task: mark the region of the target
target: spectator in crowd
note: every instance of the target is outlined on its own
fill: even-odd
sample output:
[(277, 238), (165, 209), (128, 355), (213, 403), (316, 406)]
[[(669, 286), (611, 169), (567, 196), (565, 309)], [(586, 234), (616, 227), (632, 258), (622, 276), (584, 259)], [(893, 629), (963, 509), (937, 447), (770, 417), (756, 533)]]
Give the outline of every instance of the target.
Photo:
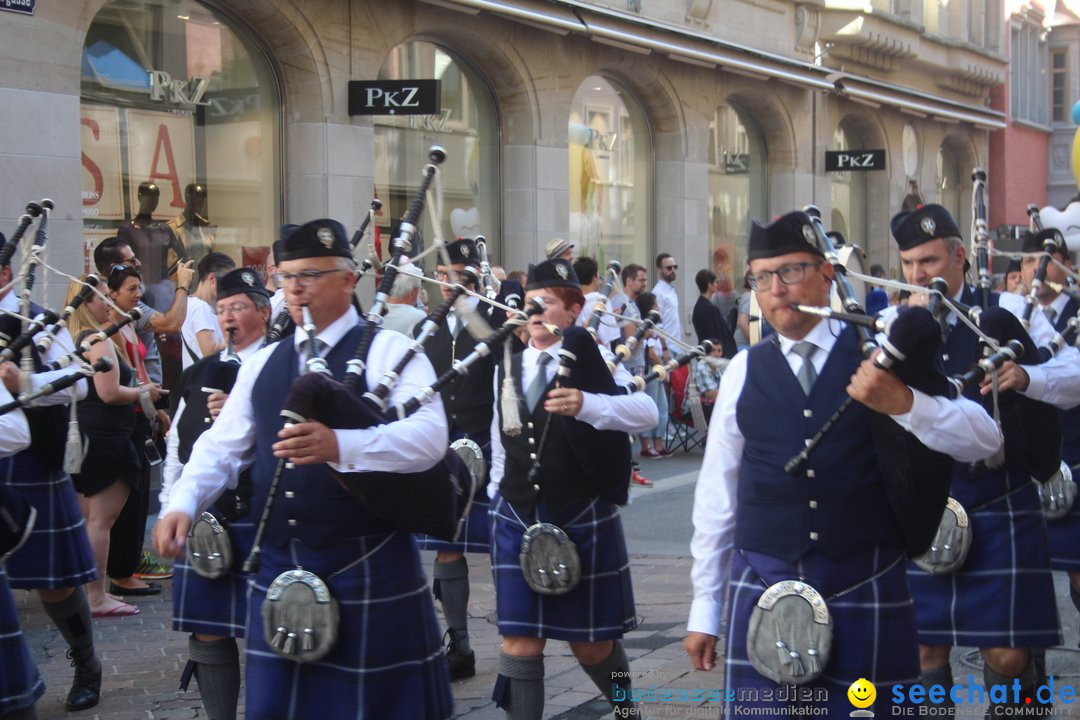
[(693, 309), (692, 320), (699, 344), (707, 339), (712, 339), (721, 346), (723, 357), (732, 358), (738, 350), (731, 330), (723, 319), (720, 310), (710, 301), (716, 291), (717, 275), (708, 269), (702, 269), (695, 275), (695, 281), (699, 291), (699, 296)]
[(396, 276), (389, 295), (386, 313), (383, 317), (382, 326), (413, 338), (415, 328), (425, 317), (425, 313), (416, 306), (421, 287), (420, 270), (411, 263), (405, 263), (399, 267), (400, 272)]
[(216, 303), (218, 280), (236, 268), (235, 262), (229, 256), (219, 252), (210, 252), (202, 258), (198, 266), (198, 284), (195, 291), (188, 300), (186, 316), (181, 328), (182, 356), (182, 366), (185, 370), (200, 359), (224, 350), (225, 344), (212, 303)]

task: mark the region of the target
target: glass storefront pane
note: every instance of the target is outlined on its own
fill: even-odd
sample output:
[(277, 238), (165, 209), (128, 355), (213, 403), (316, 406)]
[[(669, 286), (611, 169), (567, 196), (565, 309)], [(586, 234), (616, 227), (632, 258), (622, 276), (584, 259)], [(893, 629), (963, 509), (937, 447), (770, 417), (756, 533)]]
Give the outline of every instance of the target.
[(630, 95), (600, 76), (590, 76), (583, 81), (574, 96), (569, 117), (569, 239), (575, 246), (575, 256), (587, 255), (596, 258), (602, 269), (610, 260), (619, 260), (622, 264), (637, 263), (649, 268), (653, 265), (648, 241), (650, 197), (648, 188), (651, 151), (648, 127), (643, 113)]
[(744, 268), (751, 219), (768, 224), (768, 161), (766, 143), (758, 127), (747, 114), (729, 104), (718, 106), (709, 130), (709, 201), (711, 270), (718, 275), (718, 292), (742, 291)]
[(943, 144), (939, 149), (936, 158), (936, 181), (937, 197), (936, 202), (946, 208), (959, 223), (961, 216), (960, 211), (960, 182), (961, 176), (958, 162), (954, 153), (948, 146)]
[(171, 303), (169, 272), (177, 254), (198, 260), (213, 249), (227, 253), (240, 264), (261, 265), (280, 224), (281, 204), (279, 136), (281, 104), (273, 71), (263, 56), (245, 37), (231, 30), (224, 18), (193, 0), (114, 0), (97, 14), (87, 33), (82, 62), (82, 94), (83, 212), (88, 270), (92, 246), (104, 236), (128, 236), (140, 258), (147, 287), (160, 286), (163, 292), (148, 295), (160, 304)]
[[(869, 241), (866, 228), (866, 192), (867, 180), (865, 172), (838, 171), (830, 173), (831, 203), (832, 210), (827, 229), (840, 232), (849, 244), (865, 249)], [(857, 133), (842, 122), (834, 134), (832, 150), (839, 151), (862, 149), (863, 144)]]
[[(420, 186), (431, 145), (439, 145), (445, 149), (447, 156), (440, 169), (444, 213), (441, 228), (445, 240), (482, 235), (486, 238), (492, 264), (499, 264), (503, 255), (500, 233), (499, 192), (501, 185), (499, 166), (499, 124), (493, 101), (481, 79), (462, 62), (440, 47), (426, 42), (407, 42), (393, 49), (380, 69), (379, 79), (436, 79), (440, 81), (441, 113), (437, 115), (382, 115), (374, 117), (375, 165), (375, 194), (384, 204), (375, 219), (379, 230), (378, 254), (382, 260), (389, 256), (389, 235), (397, 230), (397, 224)], [(419, 225), (424, 247), (429, 246), (432, 235), (430, 209), (426, 209)]]

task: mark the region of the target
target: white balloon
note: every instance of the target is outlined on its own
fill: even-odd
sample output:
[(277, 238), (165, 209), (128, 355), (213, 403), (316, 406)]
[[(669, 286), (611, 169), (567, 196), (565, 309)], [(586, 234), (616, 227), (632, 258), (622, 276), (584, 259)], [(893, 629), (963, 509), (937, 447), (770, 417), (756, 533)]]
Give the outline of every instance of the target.
[(474, 238), (480, 234), (480, 219), (478, 210), (475, 206), (466, 210), (459, 208), (455, 208), (450, 215), (450, 223), (452, 231), (455, 237), (468, 238)]
[(1070, 252), (1080, 251), (1080, 202), (1071, 202), (1063, 212), (1052, 206), (1048, 206), (1040, 210), (1040, 218), (1045, 228), (1056, 228), (1063, 234)]

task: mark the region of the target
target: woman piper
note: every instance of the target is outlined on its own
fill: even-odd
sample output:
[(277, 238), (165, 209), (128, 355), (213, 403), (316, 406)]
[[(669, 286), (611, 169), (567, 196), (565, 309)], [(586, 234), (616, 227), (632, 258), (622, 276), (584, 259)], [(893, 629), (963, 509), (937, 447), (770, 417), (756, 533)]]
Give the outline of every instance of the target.
[[(540, 720), (544, 702), (543, 650), (548, 639), (566, 640), (579, 663), (608, 700), (621, 710), (633, 705), (628, 699), (628, 661), (619, 639), (636, 625), (628, 558), (617, 506), (626, 502), (630, 476), (628, 432), (643, 432), (657, 425), (657, 406), (642, 392), (614, 395), (578, 389), (614, 386), (598, 347), (580, 327), (572, 329), (585, 301), (576, 276), (568, 261), (554, 258), (529, 268), (526, 304), (537, 298), (545, 304), (544, 312), (529, 319), (527, 347), (496, 373), (495, 387), (500, 389), (505, 372), (511, 372), (518, 395), (517, 412), (504, 413), (497, 399), (492, 427), (492, 470), (488, 491), (491, 498), (491, 550), (499, 629), (503, 642), (493, 699), (515, 720)], [(534, 557), (523, 565), (518, 558), (528, 544), (534, 548), (554, 543), (566, 550), (567, 542), (575, 544), (581, 579), (565, 582), (566, 572), (577, 564), (566, 555)], [(573, 351), (569, 378), (556, 374), (561, 351)], [(620, 367), (613, 381), (622, 387), (632, 379)], [(516, 417), (519, 413), (522, 427), (516, 432)]]

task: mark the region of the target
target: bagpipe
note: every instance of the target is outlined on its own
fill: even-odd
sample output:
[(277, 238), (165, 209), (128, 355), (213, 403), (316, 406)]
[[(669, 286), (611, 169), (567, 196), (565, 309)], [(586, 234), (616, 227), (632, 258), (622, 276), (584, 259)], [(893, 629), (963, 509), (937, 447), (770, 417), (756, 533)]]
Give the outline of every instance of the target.
[[(830, 236), (826, 232), (818, 209), (812, 206), (805, 209), (810, 218), (818, 246), (835, 270), (835, 290), (845, 310), (817, 309), (815, 314), (842, 319), (854, 327), (863, 358), (872, 356), (879, 369), (893, 372), (906, 384), (930, 395), (949, 395), (949, 388), (940, 359), (941, 332), (939, 324), (926, 308), (904, 308), (889, 327), (866, 315), (847, 279), (845, 267)], [(870, 414), (872, 435), (884, 484), (902, 533), (907, 554), (911, 557), (921, 555), (931, 544), (946, 504), (953, 465), (952, 457), (931, 450), (885, 415), (875, 412)], [(846, 395), (840, 405), (802, 449), (785, 464), (785, 470), (794, 475), (802, 475), (810, 456), (855, 400)], [(876, 332), (888, 332), (880, 347), (875, 338)], [(805, 312), (804, 306), (794, 306)]]
[[(201, 391), (209, 395), (217, 393), (227, 394), (231, 392), (242, 364), (240, 356), (235, 351), (235, 336), (236, 328), (229, 328), (226, 348), (224, 356), (215, 359), (208, 364)], [(204, 424), (210, 424), (213, 420), (207, 415), (204, 419)]]
[(600, 325), (604, 313), (607, 309), (607, 302), (618, 280), (621, 269), (621, 263), (617, 260), (611, 260), (608, 265), (605, 274), (605, 280), (600, 290), (600, 295), (594, 303), (586, 329), (593, 338), (597, 339)]
[(989, 264), (990, 250), (990, 238), (986, 197), (986, 189), (987, 173), (981, 168), (977, 167), (972, 170), (973, 187), (972, 192), (971, 256), (974, 257), (978, 275), (978, 285), (980, 296), (980, 305), (988, 308), (993, 285)]
[[(357, 429), (382, 425), (404, 416), (384, 410), (380, 402), (389, 396), (392, 380), (388, 379), (369, 394), (366, 387), (367, 354), (381, 321), (381, 315), (400, 262), (409, 250), (423, 206), (424, 196), (446, 154), (436, 146), (431, 149), (420, 188), (402, 219), (400, 232), (391, 245), (392, 257), (384, 267), (384, 274), (373, 304), (364, 324), (354, 357), (348, 361), (345, 377), (340, 381), (331, 377), (326, 363), (309, 344), (304, 373), (293, 382), (280, 414), (287, 424), (316, 421), (336, 429)], [(412, 473), (368, 472), (344, 472), (328, 468), (333, 476), (360, 504), (399, 530), (423, 533), (445, 539), (455, 539), (460, 532), (472, 501), (476, 480), (456, 452), (448, 450), (445, 456), (430, 469)], [(290, 464), (282, 458), (277, 465), (258, 527), (252, 551), (244, 565), (245, 571), (252, 572), (258, 567), (263, 536), (282, 474)], [(314, 340), (317, 329), (304, 307), (304, 329), (309, 339)], [(419, 350), (414, 344), (409, 353), (410, 359)], [(404, 368), (404, 363), (398, 363), (396, 373)]]

